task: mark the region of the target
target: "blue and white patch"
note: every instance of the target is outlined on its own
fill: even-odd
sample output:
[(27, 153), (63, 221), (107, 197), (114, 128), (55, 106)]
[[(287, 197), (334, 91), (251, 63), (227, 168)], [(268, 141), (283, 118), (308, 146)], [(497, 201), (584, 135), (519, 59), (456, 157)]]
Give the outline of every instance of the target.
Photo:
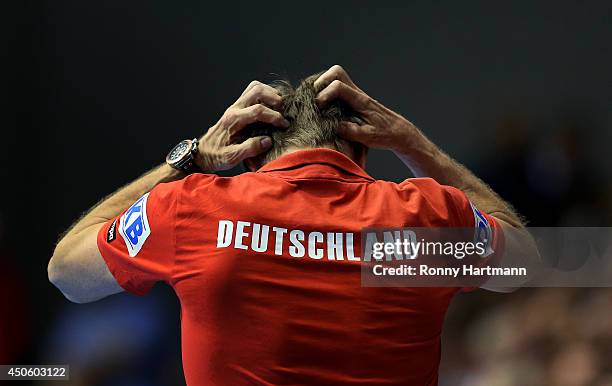
[(482, 243), (485, 251), (484, 254), (480, 254), (481, 257), (486, 257), (490, 255), (494, 252), (492, 248), (493, 235), (491, 226), (489, 222), (485, 216), (470, 202), (471, 207), (474, 215), (475, 224), (475, 228), (474, 243)]
[(148, 221), (146, 211), (147, 201), (149, 193), (147, 193), (135, 202), (121, 217), (119, 223), (119, 232), (125, 242), (130, 257), (134, 257), (138, 254), (151, 232)]

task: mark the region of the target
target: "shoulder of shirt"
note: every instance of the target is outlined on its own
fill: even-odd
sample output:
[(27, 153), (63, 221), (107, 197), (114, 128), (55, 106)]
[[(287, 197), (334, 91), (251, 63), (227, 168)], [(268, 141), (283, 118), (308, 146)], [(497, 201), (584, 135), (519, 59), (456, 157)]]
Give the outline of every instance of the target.
[(418, 178), (409, 178), (399, 183), (383, 180), (376, 180), (372, 185), (375, 189), (377, 188), (382, 190), (383, 194), (397, 195), (397, 197), (404, 201), (411, 200), (418, 196), (428, 201), (438, 201), (444, 196), (452, 194), (449, 190), (455, 189), (451, 187), (439, 184), (435, 179), (427, 177), (420, 177)]
[(201, 185), (205, 185), (209, 184), (213, 182), (217, 179), (222, 177), (217, 176), (216, 174), (199, 173), (193, 173), (180, 180), (182, 182), (181, 186), (184, 188), (193, 188), (197, 187)]
[(193, 173), (183, 179), (183, 183), (182, 185), (184, 189), (191, 189), (201, 187), (203, 186), (218, 185), (224, 186), (233, 182), (238, 182), (242, 180), (253, 178), (264, 178), (269, 177), (262, 173), (247, 172), (231, 176), (220, 176), (215, 174), (199, 173)]
[(446, 186), (440, 184), (432, 178), (426, 177), (421, 177), (417, 178), (409, 178), (399, 183), (382, 180), (376, 180), (375, 184), (380, 186), (387, 190), (395, 191), (401, 195), (412, 195), (414, 194), (426, 196), (433, 194), (438, 194), (445, 190)]
[(464, 195), (460, 190), (451, 186), (443, 185), (436, 181), (435, 179), (427, 177), (409, 178), (405, 180), (397, 185), (400, 192), (411, 194), (416, 194), (433, 203), (439, 204), (443, 202), (455, 201), (458, 198)]
[(436, 189), (440, 189), (444, 186), (440, 184), (432, 178), (428, 177), (419, 177), (417, 178), (409, 178), (405, 180), (398, 184), (399, 189), (416, 189), (421, 190)]
[(157, 197), (169, 197), (173, 196), (177, 198), (182, 195), (185, 191), (194, 191), (202, 187), (209, 186), (219, 177), (213, 174), (194, 173), (189, 175), (182, 179), (168, 182), (161, 183), (154, 187), (151, 192), (154, 192)]
[(220, 176), (215, 174), (199, 173), (194, 173), (189, 175), (181, 180), (172, 182), (170, 184), (176, 184), (176, 187), (185, 190), (191, 190), (206, 186), (211, 188), (211, 185), (224, 187), (228, 184), (252, 179), (269, 178), (271, 177), (263, 173), (247, 172), (232, 176)]

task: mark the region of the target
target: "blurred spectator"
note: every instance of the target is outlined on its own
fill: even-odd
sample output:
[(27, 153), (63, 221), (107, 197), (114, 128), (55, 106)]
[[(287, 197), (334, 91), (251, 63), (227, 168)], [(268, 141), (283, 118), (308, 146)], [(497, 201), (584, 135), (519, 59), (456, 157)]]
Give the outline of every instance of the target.
[[(440, 385), (535, 386), (612, 386), (612, 290), (583, 288), (526, 288), (512, 294), (492, 294), (481, 291), (459, 296), (449, 314), (449, 328), (445, 335)], [(566, 119), (550, 134), (513, 119), (507, 119), (500, 122), (491, 161), (483, 163), (488, 166), (480, 174), (500, 194), (514, 204), (529, 221), (530, 226), (611, 226), (612, 191), (608, 176), (597, 174), (600, 168), (589, 159), (587, 145), (583, 139), (590, 128), (583, 125), (589, 120)]]

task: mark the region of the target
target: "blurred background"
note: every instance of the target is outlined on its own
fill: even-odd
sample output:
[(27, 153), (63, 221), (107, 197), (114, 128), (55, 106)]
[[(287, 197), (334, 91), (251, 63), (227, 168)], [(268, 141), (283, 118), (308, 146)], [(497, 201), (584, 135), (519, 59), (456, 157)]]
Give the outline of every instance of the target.
[[(271, 2), (51, 1), (2, 3), (3, 62), (7, 67), (2, 96), (2, 183), (0, 207), (0, 364), (70, 363), (72, 385), (184, 385), (180, 361), (179, 303), (169, 288), (160, 285), (147, 297), (120, 295), (89, 305), (71, 305), (47, 280), (46, 266), (58, 237), (81, 213), (106, 195), (162, 161), (169, 148), (181, 139), (194, 137), (213, 124), (253, 78), (266, 82), (280, 77), (295, 80), (341, 63), (363, 90), (420, 126), (435, 142), (474, 171), (520, 211), (532, 226), (612, 226), (612, 37), (612, 2), (553, 1), (477, 2)], [(440, 385), (509, 385), (612, 386), (612, 289), (521, 289), (512, 295), (477, 292), (458, 295), (448, 313), (443, 345)], [(376, 178), (400, 181), (409, 176), (406, 168), (389, 153), (373, 151), (367, 169)]]

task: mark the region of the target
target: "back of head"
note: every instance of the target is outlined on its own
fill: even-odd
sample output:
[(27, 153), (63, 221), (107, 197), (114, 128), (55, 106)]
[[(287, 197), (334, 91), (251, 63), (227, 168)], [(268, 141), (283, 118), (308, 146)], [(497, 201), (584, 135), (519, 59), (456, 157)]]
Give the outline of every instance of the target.
[(316, 102), (316, 96), (319, 91), (314, 88), (314, 81), (322, 74), (318, 73), (310, 76), (302, 80), (298, 86), (294, 87), (287, 81), (275, 81), (270, 85), (278, 90), (282, 98), (282, 108), (281, 112), (291, 125), (286, 129), (280, 129), (268, 124), (256, 123), (244, 129), (242, 140), (253, 136), (266, 135), (271, 137), (273, 141), (273, 146), (269, 151), (253, 160), (256, 166), (259, 167), (277, 158), (286, 152), (302, 149), (308, 149), (325, 147), (340, 151), (350, 155), (354, 153), (353, 145), (337, 136), (335, 130), (341, 120), (358, 120), (351, 113), (350, 109), (340, 102), (335, 102), (324, 108), (320, 109)]

